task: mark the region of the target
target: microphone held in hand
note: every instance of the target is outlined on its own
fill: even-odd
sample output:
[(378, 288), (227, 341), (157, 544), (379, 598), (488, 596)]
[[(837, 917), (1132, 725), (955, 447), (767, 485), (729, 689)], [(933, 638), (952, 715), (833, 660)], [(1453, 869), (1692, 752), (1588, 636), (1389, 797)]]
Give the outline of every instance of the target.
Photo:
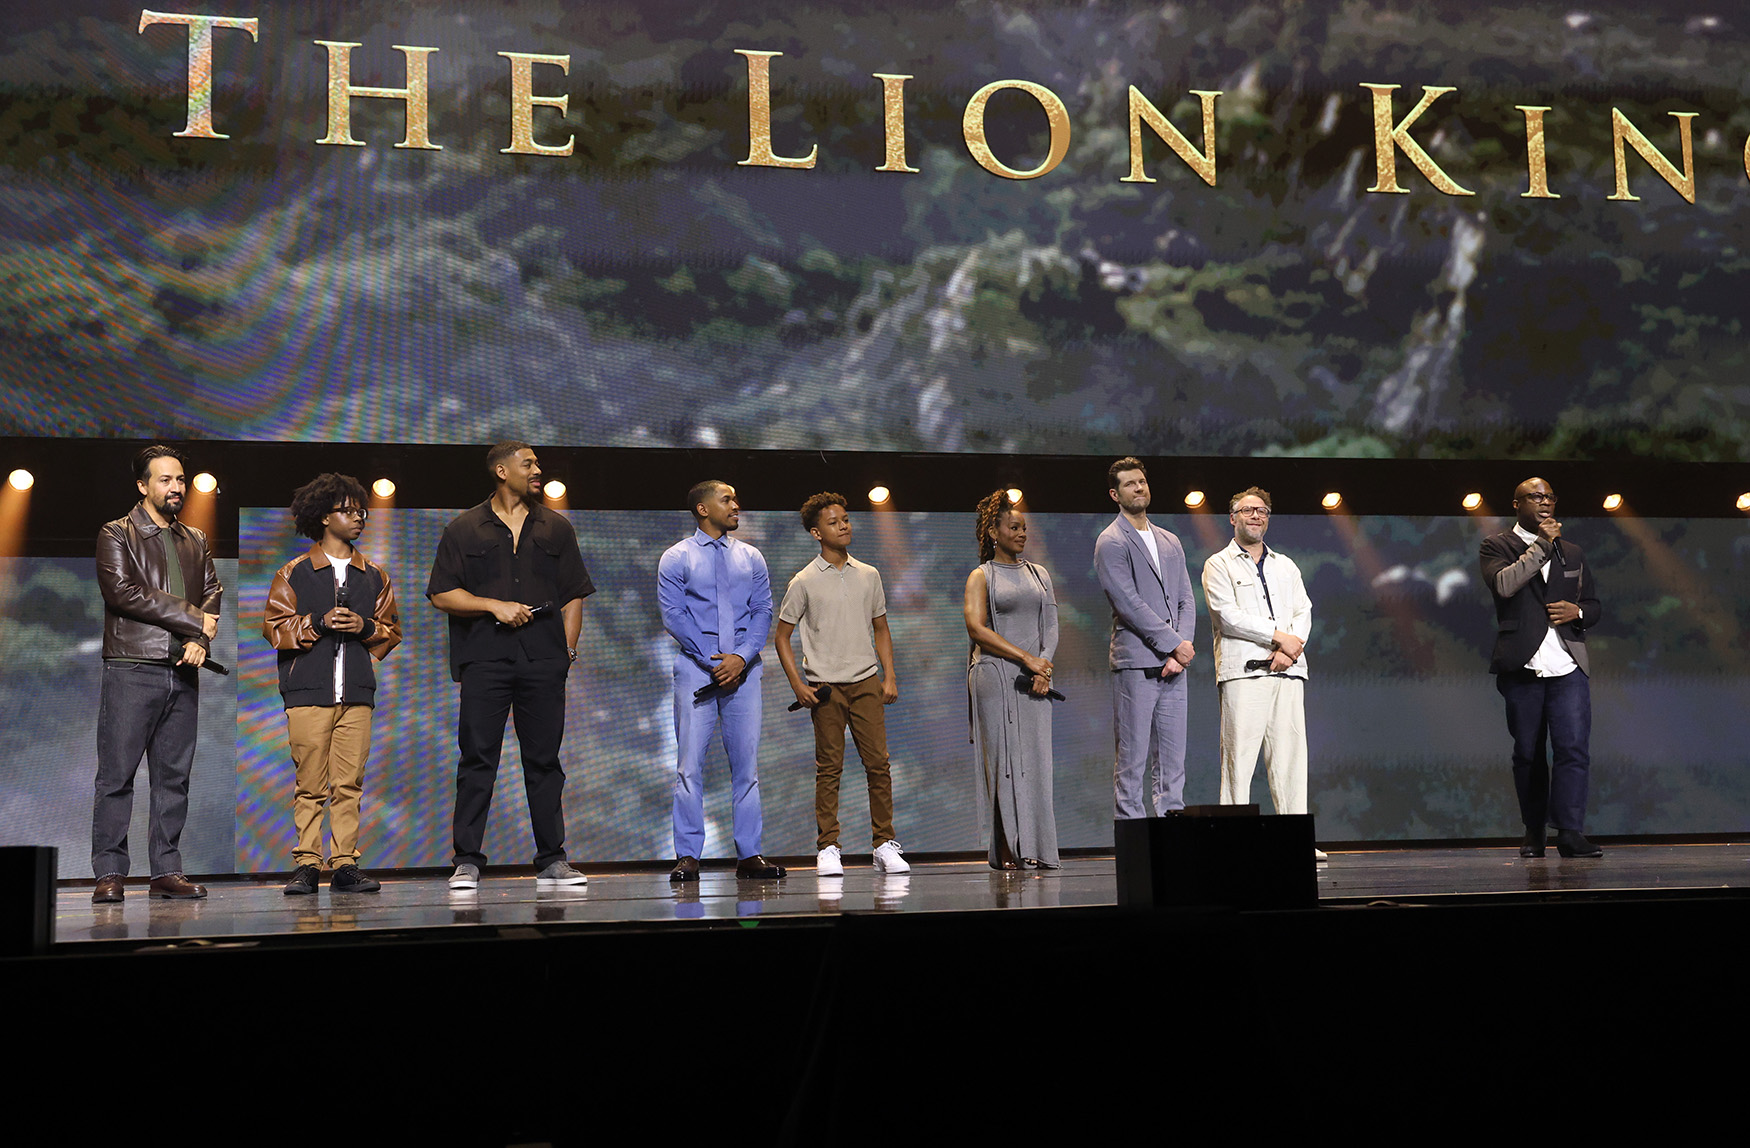
[[(830, 696), (832, 691), (830, 684), (823, 684), (814, 692), (817, 703), (826, 701)], [(797, 701), (787, 707), (787, 712), (796, 712), (804, 708), (802, 701)]]
[(714, 680), (696, 690), (694, 696), (695, 702), (703, 701), (717, 693), (726, 691), (729, 685), (738, 687), (745, 682), (751, 667), (745, 667), (732, 683), (720, 684)]
[[(1015, 688), (1019, 691), (1025, 693), (1031, 693), (1033, 681), (1032, 675), (1023, 673), (1015, 679)], [(1067, 700), (1066, 696), (1054, 688), (1049, 688), (1043, 696), (1048, 699), (1062, 701)]]

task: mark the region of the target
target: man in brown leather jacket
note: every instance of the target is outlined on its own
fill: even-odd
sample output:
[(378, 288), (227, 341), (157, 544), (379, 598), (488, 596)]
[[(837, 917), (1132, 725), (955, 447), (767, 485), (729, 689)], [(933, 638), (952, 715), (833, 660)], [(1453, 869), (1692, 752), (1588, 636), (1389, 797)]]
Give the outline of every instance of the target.
[(169, 446), (152, 445), (138, 452), (133, 463), (141, 501), (124, 517), (102, 526), (96, 544), (97, 577), (105, 605), (103, 680), (98, 723), (92, 859), (97, 882), (93, 902), (120, 902), (130, 861), (127, 835), (132, 812), (134, 779), (142, 757), (146, 758), (150, 790), (151, 895), (178, 899), (205, 898), (208, 890), (183, 876), (178, 842), (187, 816), (189, 777), (194, 756), (198, 713), (198, 671), (216, 634), (222, 591), (204, 533), (177, 521), (187, 489), (181, 454)]

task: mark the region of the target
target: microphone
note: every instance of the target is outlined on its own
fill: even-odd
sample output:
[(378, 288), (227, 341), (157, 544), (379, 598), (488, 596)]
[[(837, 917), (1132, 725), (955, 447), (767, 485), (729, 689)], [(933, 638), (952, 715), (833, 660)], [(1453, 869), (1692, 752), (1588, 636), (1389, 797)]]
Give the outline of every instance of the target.
[[(1032, 675), (1023, 673), (1015, 679), (1015, 687), (1019, 692), (1031, 693), (1033, 680)], [(1066, 696), (1054, 688), (1049, 687), (1044, 697), (1051, 700), (1066, 701)]]
[[(697, 702), (705, 700), (714, 693), (727, 688), (714, 680), (695, 691), (694, 701)], [(751, 667), (744, 667), (742, 672), (734, 680), (734, 685), (738, 686), (744, 683)]]
[[(823, 702), (830, 697), (832, 691), (830, 684), (823, 684), (815, 691), (816, 702)], [(787, 707), (787, 712), (796, 712), (804, 708), (802, 701), (795, 701)]]

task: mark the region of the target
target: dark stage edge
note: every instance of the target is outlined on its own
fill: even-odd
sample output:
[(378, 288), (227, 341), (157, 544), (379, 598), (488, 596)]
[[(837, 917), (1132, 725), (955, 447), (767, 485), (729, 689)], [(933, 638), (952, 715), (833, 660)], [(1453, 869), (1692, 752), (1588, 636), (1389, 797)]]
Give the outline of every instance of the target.
[[(866, 868), (849, 870), (835, 910), (822, 911), (819, 879), (801, 869), (766, 896), (718, 871), (678, 902), (661, 872), (594, 873), (585, 892), (536, 892), (532, 877), (491, 878), (459, 907), (438, 879), (389, 880), (381, 894), (335, 900), (326, 890), (289, 910), (276, 882), (217, 882), (207, 903), (150, 902), (132, 887), (110, 940), (64, 941), (47, 957), (0, 960), (16, 1016), (13, 1091), (77, 1142), (131, 1127), (165, 1129), (189, 1144), (292, 1141), (331, 1123), (369, 1144), (597, 1144), (641, 1136), (766, 1145), (1125, 1144), (1182, 1132), (1347, 1140), (1363, 1135), (1596, 1137), (1608, 1131), (1716, 1132), (1737, 1108), (1743, 1070), (1734, 1048), (1750, 1006), (1742, 943), (1750, 918), (1750, 845), (1614, 845), (1600, 861), (1522, 860), (1508, 847), (1336, 853), (1319, 874), (1320, 907), (1304, 911), (1118, 910), (1111, 858), (1072, 859), (1059, 873), (998, 876), (976, 862), (918, 864), (901, 891)], [(58, 929), (95, 928), (88, 884), (59, 891)], [(255, 932), (276, 916), (307, 931)], [(675, 905), (698, 905), (701, 919), (675, 920)]]
[[(795, 868), (781, 882), (738, 881), (730, 871), (707, 869), (700, 882), (673, 885), (661, 870), (595, 872), (586, 886), (539, 889), (529, 873), (486, 876), (477, 892), (451, 892), (442, 877), (381, 874), (384, 889), (378, 894), (332, 894), (325, 885), (313, 896), (288, 897), (282, 893), (283, 879), (210, 881), (210, 897), (202, 901), (152, 900), (143, 885), (131, 885), (122, 905), (92, 905), (88, 883), (62, 885), (56, 898), (56, 939), (59, 950), (85, 945), (132, 950), (200, 942), (254, 942), (325, 934), (335, 943), (373, 933), (399, 934), (431, 929), (618, 929), (863, 914), (972, 913), (991, 911), (1111, 907), (1115, 898), (1115, 861), (1105, 856), (1067, 859), (1061, 870), (997, 873), (981, 862), (918, 863), (909, 875), (884, 875), (853, 864), (842, 878), (819, 878), (812, 868)], [(1545, 859), (1520, 859), (1515, 848), (1381, 850), (1333, 853), (1331, 863), (1317, 865), (1320, 906), (1333, 907), (1388, 901), (1431, 903), (1455, 899), (1695, 896), (1726, 890), (1750, 890), (1750, 843), (1701, 845), (1612, 845), (1602, 860), (1561, 859), (1552, 844)]]

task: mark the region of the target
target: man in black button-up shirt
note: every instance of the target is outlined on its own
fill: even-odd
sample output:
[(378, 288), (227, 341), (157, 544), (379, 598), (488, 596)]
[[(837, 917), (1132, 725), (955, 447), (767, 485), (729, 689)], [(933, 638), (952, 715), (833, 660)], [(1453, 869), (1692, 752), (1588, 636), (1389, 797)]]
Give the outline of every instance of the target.
[(564, 778), (559, 759), (564, 717), (564, 686), (580, 632), (582, 599), (594, 591), (569, 521), (541, 504), (541, 470), (534, 450), (525, 442), (504, 442), (489, 450), (486, 464), (496, 483), (492, 498), (452, 520), (442, 536), (426, 593), (432, 604), (449, 615), (452, 677), (461, 684), (457, 794), (454, 819), (455, 872), (449, 881), (452, 889), (476, 889), (485, 857), (481, 849), (508, 716), (514, 711), (536, 850), (534, 862), (539, 885), (583, 884), (586, 880), (566, 863), (561, 795)]

